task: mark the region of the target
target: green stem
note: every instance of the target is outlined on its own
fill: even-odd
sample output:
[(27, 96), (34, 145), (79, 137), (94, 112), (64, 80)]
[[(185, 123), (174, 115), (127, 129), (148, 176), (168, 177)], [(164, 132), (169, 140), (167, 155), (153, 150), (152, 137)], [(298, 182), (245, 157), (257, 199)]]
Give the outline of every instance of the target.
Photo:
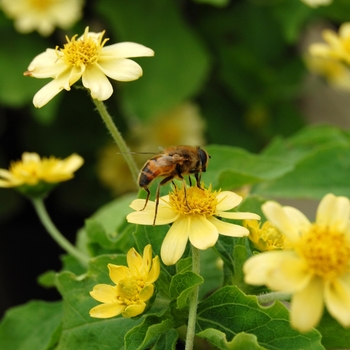
[(68, 241), (59, 231), (53, 223), (47, 212), (42, 198), (31, 198), (36, 211), (43, 225), (47, 231), (60, 247), (64, 249), (68, 253), (75, 258), (80, 262), (82, 266), (87, 267), (89, 261), (89, 257), (79, 250)]
[[(195, 329), (197, 311), (198, 299), (199, 286), (196, 286), (193, 291), (190, 298), (189, 313), (187, 332), (185, 350), (192, 350), (194, 345)], [(192, 252), (192, 272), (193, 272), (199, 275), (200, 273), (200, 259), (199, 250), (192, 245), (191, 244)]]
[(272, 292), (270, 293), (264, 294), (257, 296), (259, 304), (265, 304), (273, 302), (279, 300), (285, 301), (290, 299), (291, 294), (289, 293), (276, 292)]
[(131, 172), (132, 176), (136, 183), (137, 183), (138, 176), (139, 170), (121, 134), (114, 123), (112, 118), (108, 112), (106, 107), (104, 103), (95, 99), (92, 99), (99, 113), (107, 128), (110, 132), (114, 140), (119, 148), (121, 153), (126, 161)]

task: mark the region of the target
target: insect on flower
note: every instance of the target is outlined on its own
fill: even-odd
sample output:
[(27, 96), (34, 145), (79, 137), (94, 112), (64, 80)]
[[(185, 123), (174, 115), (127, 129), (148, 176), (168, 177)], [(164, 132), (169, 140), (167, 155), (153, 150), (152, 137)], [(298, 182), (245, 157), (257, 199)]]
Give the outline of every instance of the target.
[(157, 187), (156, 194), (155, 216), (154, 217), (153, 225), (155, 225), (159, 203), (160, 187), (171, 181), (175, 178), (180, 179), (185, 183), (184, 175), (189, 175), (189, 180), (190, 186), (192, 186), (190, 174), (194, 174), (196, 181), (197, 187), (201, 188), (200, 184), (201, 178), (201, 173), (206, 171), (208, 161), (210, 157), (207, 152), (199, 147), (187, 146), (181, 145), (183, 146), (173, 146), (166, 148), (160, 153), (149, 159), (142, 168), (139, 174), (138, 183), (140, 187), (144, 189), (147, 193), (145, 204), (142, 210), (146, 208), (150, 195), (149, 187), (153, 180), (159, 177), (164, 177), (164, 179), (160, 181)]

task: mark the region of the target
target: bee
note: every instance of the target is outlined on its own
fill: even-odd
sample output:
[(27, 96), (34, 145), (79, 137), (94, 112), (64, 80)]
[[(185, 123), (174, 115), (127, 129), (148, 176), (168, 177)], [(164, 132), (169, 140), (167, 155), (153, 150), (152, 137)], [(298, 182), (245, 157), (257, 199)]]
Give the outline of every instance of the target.
[(201, 188), (200, 184), (201, 178), (201, 173), (206, 171), (208, 161), (210, 157), (207, 152), (199, 147), (187, 146), (172, 146), (165, 149), (159, 154), (149, 159), (144, 165), (139, 173), (138, 182), (139, 186), (144, 189), (147, 193), (145, 204), (142, 210), (146, 208), (151, 193), (148, 188), (153, 180), (159, 177), (165, 177), (158, 184), (156, 192), (156, 200), (155, 213), (153, 225), (155, 225), (159, 203), (160, 187), (171, 181), (175, 178), (183, 180), (185, 182), (184, 176), (189, 174), (189, 180), (190, 186), (192, 186), (190, 174), (194, 174), (197, 187)]

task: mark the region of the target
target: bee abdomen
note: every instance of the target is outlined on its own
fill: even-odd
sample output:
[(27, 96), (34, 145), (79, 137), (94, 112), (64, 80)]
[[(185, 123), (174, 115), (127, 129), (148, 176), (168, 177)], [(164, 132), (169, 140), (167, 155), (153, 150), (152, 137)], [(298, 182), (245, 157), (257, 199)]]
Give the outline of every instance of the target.
[(142, 187), (147, 187), (156, 177), (160, 175), (161, 172), (156, 168), (158, 167), (154, 167), (154, 170), (151, 169), (152, 163), (153, 162), (148, 162), (142, 169), (139, 175), (139, 180), (138, 178), (139, 186)]

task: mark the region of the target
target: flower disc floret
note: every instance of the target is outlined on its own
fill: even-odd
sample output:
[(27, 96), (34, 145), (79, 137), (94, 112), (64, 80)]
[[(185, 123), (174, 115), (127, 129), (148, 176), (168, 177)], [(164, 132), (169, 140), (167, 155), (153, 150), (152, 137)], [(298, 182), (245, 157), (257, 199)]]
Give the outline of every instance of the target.
[[(226, 211), (239, 205), (243, 198), (232, 192), (226, 191), (212, 191), (211, 185), (209, 188), (185, 187), (180, 188), (176, 187), (166, 196), (160, 198), (157, 217), (154, 225), (172, 224), (162, 244), (161, 251), (161, 258), (166, 265), (173, 265), (179, 260), (185, 251), (188, 239), (192, 245), (198, 249), (204, 250), (214, 246), (216, 243), (220, 234), (232, 237), (241, 237), (249, 235), (249, 231), (240, 225), (226, 222), (221, 220), (220, 218), (239, 220), (251, 219), (256, 220), (260, 219), (259, 215), (253, 213), (231, 212)], [(142, 199), (137, 199), (132, 202), (130, 207), (136, 211), (129, 214), (127, 217), (128, 222), (146, 225), (153, 225), (155, 212), (155, 202), (148, 201), (147, 207), (143, 210), (146, 201)]]
[(139, 64), (129, 59), (129, 57), (135, 57), (154, 56), (154, 51), (140, 44), (129, 42), (125, 42), (106, 46), (107, 39), (103, 39), (105, 31), (98, 33), (90, 32), (87, 26), (84, 33), (79, 39), (76, 34), (72, 39), (67, 38), (67, 42), (63, 48), (48, 49), (34, 58), (24, 75), (39, 78), (50, 78), (54, 79), (35, 94), (33, 101), (34, 105), (39, 108), (43, 106), (47, 103), (63, 89), (69, 91), (72, 85), (81, 78), (83, 86), (89, 90), (93, 99), (103, 101), (109, 98), (113, 92), (113, 88), (107, 77), (119, 81), (127, 82), (135, 80), (142, 76), (142, 69)]
[(257, 285), (265, 285), (274, 290), (292, 294), (291, 305), (291, 323), (294, 328), (304, 332), (308, 331), (318, 323), (322, 316), (324, 303), (332, 316), (344, 327), (350, 327), (350, 202), (348, 198), (338, 197), (328, 193), (321, 201), (317, 210), (316, 220), (313, 224), (297, 209), (290, 207), (283, 207), (275, 202), (266, 202), (262, 207), (264, 214), (287, 238), (291, 245), (291, 250), (264, 252), (249, 259), (244, 264), (245, 279), (247, 283)]

